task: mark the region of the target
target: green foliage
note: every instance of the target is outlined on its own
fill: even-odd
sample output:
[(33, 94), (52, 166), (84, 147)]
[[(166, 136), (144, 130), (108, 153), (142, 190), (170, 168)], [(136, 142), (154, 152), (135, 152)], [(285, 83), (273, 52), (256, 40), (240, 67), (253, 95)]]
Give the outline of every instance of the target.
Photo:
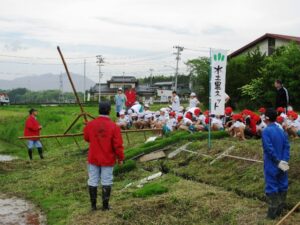
[[(227, 94), (231, 97), (231, 104), (236, 107), (241, 108), (245, 107), (252, 108), (256, 109), (258, 103), (254, 101), (252, 94), (257, 95), (256, 91), (261, 93), (262, 89), (256, 89), (255, 91), (256, 85), (252, 89), (248, 86), (244, 89), (240, 88), (246, 85), (249, 85), (252, 80), (261, 77), (261, 73), (266, 64), (266, 55), (261, 53), (258, 48), (244, 55), (239, 56), (229, 60), (228, 62), (226, 76), (226, 90)], [(252, 102), (255, 104), (248, 104)]]
[(200, 95), (200, 101), (206, 104), (208, 104), (209, 90), (209, 84), (210, 64), (210, 59), (206, 57), (200, 57), (196, 59), (189, 60), (186, 64), (190, 69), (190, 73), (192, 77), (192, 89), (199, 97)]
[(159, 195), (168, 192), (168, 188), (158, 183), (149, 183), (151, 184), (147, 184), (143, 187), (139, 189), (134, 192), (133, 191), (133, 196), (136, 197), (143, 198), (155, 195)]

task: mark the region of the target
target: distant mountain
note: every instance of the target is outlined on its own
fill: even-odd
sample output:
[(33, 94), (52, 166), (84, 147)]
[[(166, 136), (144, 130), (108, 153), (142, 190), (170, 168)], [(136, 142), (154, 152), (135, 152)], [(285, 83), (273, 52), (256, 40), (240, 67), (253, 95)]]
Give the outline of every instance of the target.
[[(5, 90), (13, 89), (18, 88), (26, 88), (33, 91), (48, 90), (60, 89), (59, 75), (51, 74), (42, 74), (44, 75), (33, 76), (29, 76), (17, 78), (13, 80), (0, 80), (0, 89)], [(74, 74), (72, 73), (71, 75), (77, 91), (83, 92), (84, 86), (84, 78), (82, 75)], [(63, 80), (63, 91), (66, 92), (71, 92), (72, 90), (70, 83), (66, 74), (62, 74)], [(95, 85), (95, 82), (87, 78), (86, 79), (86, 90), (90, 89), (90, 87)]]

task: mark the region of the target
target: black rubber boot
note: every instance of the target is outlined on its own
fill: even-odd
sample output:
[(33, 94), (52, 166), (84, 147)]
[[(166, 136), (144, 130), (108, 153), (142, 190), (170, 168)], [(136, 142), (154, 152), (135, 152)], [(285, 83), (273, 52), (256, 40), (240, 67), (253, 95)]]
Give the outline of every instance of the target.
[(91, 206), (92, 211), (98, 210), (97, 209), (97, 205), (96, 207), (97, 201), (97, 187), (89, 186), (89, 192), (90, 196)]
[(102, 210), (104, 211), (109, 210), (111, 209), (109, 205), (109, 201), (111, 193), (111, 186), (102, 186), (102, 198), (103, 206)]
[(32, 154), (32, 149), (28, 149), (28, 151), (29, 159), (32, 160), (33, 159)]
[(278, 215), (278, 210), (280, 203), (280, 195), (277, 193), (272, 194), (268, 195), (268, 200), (269, 206), (267, 216), (268, 219), (274, 220)]
[(283, 211), (286, 206), (286, 202), (287, 192), (280, 192), (279, 195), (279, 200), (280, 200), (277, 212), (277, 216), (280, 216), (283, 212)]
[(44, 159), (43, 154), (42, 148), (38, 148), (38, 152), (40, 157), (40, 159)]

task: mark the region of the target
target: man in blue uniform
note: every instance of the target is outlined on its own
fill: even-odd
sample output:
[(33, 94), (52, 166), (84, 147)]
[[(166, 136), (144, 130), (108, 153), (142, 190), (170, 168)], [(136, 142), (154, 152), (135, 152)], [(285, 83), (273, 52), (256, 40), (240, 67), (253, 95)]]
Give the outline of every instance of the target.
[(287, 135), (275, 124), (277, 112), (273, 109), (268, 109), (265, 114), (265, 121), (267, 125), (262, 134), (262, 139), (264, 154), (264, 165), (265, 187), (265, 192), (268, 198), (269, 202), (269, 207), (268, 211), (267, 218), (274, 219), (282, 213), (285, 203), (288, 187), (288, 176), (287, 172), (289, 168), (288, 162), (290, 155), (290, 147)]

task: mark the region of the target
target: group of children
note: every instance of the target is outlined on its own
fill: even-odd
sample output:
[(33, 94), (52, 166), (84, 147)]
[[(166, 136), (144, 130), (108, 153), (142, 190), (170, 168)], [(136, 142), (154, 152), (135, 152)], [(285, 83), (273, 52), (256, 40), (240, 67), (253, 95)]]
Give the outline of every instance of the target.
[[(225, 130), (232, 136), (243, 140), (254, 137), (260, 138), (263, 130), (266, 128), (265, 119), (266, 108), (261, 108), (258, 110), (259, 114), (247, 109), (246, 109), (239, 113), (234, 113), (231, 107), (226, 107), (225, 110), (224, 115), (209, 115), (209, 111), (203, 111), (198, 107), (190, 107), (185, 108), (180, 106), (177, 111), (172, 110), (172, 106), (166, 107), (154, 112), (150, 110), (148, 103), (143, 106), (138, 102), (134, 102), (136, 103), (126, 111), (122, 109), (116, 124), (125, 130), (132, 127), (136, 129), (162, 129), (165, 134), (177, 130), (184, 130), (192, 132), (203, 131), (207, 131), (209, 128), (209, 124), (212, 131)], [(278, 115), (276, 123), (279, 127), (287, 132), (291, 136), (295, 138), (300, 137), (300, 117), (296, 112), (291, 109), (286, 112), (285, 108), (280, 107), (277, 110)]]

